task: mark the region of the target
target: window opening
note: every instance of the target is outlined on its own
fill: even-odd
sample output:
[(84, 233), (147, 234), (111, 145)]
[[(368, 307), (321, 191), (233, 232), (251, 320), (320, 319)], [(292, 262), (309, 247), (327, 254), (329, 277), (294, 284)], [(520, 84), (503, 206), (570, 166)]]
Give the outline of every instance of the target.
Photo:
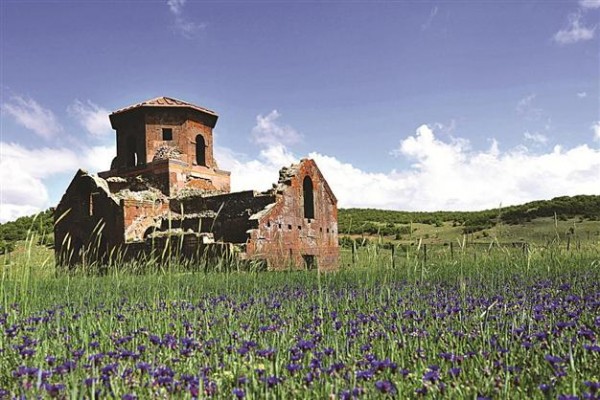
[(311, 219), (315, 219), (314, 206), (313, 185), (310, 177), (306, 176), (303, 181), (303, 190), (304, 212), (304, 218)]
[(197, 135), (195, 141), (196, 139), (196, 163), (197, 165), (206, 166), (206, 144), (203, 136), (201, 135)]
[(136, 141), (134, 136), (130, 136), (127, 138), (126, 145), (126, 166), (128, 167), (132, 167), (137, 165), (138, 163), (138, 155), (136, 149), (137, 151)]
[(316, 256), (312, 255), (302, 255), (305, 264), (305, 268), (308, 270), (313, 270), (317, 268), (317, 261)]
[(163, 128), (162, 131), (162, 139), (165, 141), (169, 141), (173, 140), (173, 132), (172, 128)]

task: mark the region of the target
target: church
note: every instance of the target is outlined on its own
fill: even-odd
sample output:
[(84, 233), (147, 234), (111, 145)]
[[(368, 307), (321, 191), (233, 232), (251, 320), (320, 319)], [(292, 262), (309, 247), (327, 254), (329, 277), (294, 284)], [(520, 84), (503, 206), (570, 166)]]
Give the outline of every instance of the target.
[(173, 98), (159, 97), (114, 111), (109, 117), (116, 134), (117, 153), (109, 170), (95, 174), (78, 170), (55, 210), (55, 249), (57, 265), (68, 266), (92, 262), (100, 263), (161, 255), (181, 257), (194, 261), (227, 254), (242, 262), (257, 262), (271, 270), (300, 269), (336, 270), (339, 265), (337, 218), (337, 199), (314, 161), (308, 158), (280, 170), (277, 183), (268, 191), (230, 192), (230, 172), (219, 169), (213, 153), (213, 133), (218, 117), (214, 111)]

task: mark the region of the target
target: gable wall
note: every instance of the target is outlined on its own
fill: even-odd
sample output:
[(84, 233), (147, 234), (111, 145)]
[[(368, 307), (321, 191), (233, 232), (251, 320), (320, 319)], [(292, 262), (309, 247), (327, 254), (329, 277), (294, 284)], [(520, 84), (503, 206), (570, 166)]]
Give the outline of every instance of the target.
[[(313, 160), (304, 160), (300, 165), (297, 173), (292, 177), (278, 196), (278, 200), (275, 206), (258, 220), (258, 228), (251, 232), (251, 237), (246, 248), (247, 257), (251, 259), (266, 259), (272, 269), (305, 268), (305, 260), (303, 256), (314, 256), (319, 269), (324, 271), (337, 269), (339, 256), (337, 221), (337, 207), (335, 199), (332, 199), (326, 189), (326, 185)], [(304, 219), (303, 189), (302, 184), (305, 176), (312, 178), (315, 212), (315, 219)]]

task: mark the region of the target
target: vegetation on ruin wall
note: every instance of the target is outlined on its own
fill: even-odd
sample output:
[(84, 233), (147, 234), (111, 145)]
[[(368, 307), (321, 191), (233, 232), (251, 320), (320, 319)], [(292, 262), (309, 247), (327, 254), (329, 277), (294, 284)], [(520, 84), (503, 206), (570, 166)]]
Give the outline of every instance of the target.
[[(554, 246), (478, 249), (458, 245), (453, 252), (425, 258), (418, 246), (408, 248), (393, 262), (374, 245), (356, 252), (354, 266), (329, 275), (313, 272), (215, 273), (188, 273), (175, 264), (166, 269), (153, 265), (114, 266), (101, 276), (83, 267), (69, 273), (56, 271), (34, 244), (13, 254), (10, 279), (3, 271), (0, 286), (0, 398), (278, 398), (333, 398), (337, 399), (406, 398), (598, 398), (600, 354), (600, 249), (597, 244), (580, 251), (568, 250), (558, 238)], [(351, 252), (343, 250), (343, 260), (350, 260)]]
[(560, 220), (564, 220), (575, 217), (596, 221), (600, 221), (600, 196), (588, 195), (581, 195), (571, 197), (565, 196), (555, 198), (551, 200), (536, 201), (516, 206), (512, 206), (489, 210), (470, 212), (454, 212), (450, 211), (426, 212), (413, 212), (370, 209), (340, 209), (338, 215), (339, 232), (343, 234), (378, 234), (384, 236), (410, 234), (410, 224), (418, 223), (439, 226), (449, 223), (461, 227), (466, 234), (490, 228), (500, 223), (511, 225), (522, 224), (529, 222), (536, 218), (555, 217)]

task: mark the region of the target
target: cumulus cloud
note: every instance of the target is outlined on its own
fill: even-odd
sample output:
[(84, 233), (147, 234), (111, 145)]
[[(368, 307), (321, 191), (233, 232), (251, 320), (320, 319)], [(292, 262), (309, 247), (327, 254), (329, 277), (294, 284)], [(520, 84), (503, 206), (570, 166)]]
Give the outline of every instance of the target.
[(193, 22), (186, 18), (183, 12), (184, 6), (187, 0), (168, 0), (167, 3), (170, 11), (175, 18), (174, 25), (174, 30), (181, 35), (186, 38), (190, 39), (194, 37), (200, 31), (206, 27), (206, 24)]
[(600, 141), (600, 121), (598, 121), (592, 125), (592, 129), (594, 133), (594, 140), (596, 141)]
[(549, 141), (547, 136), (537, 132), (531, 133), (528, 131), (526, 131), (523, 136), (527, 141), (540, 145), (545, 144)]
[(233, 152), (229, 149), (221, 147), (215, 148), (215, 157), (218, 159), (220, 167), (231, 172), (231, 187), (232, 191), (252, 190), (267, 190), (278, 180), (278, 172), (281, 167), (289, 165), (298, 162), (299, 158), (283, 145), (275, 144), (261, 150), (256, 159), (249, 158), (246, 154), (241, 154)]
[[(384, 172), (367, 172), (334, 157), (317, 152), (310, 153), (309, 157), (315, 160), (323, 172), (339, 201), (339, 207), (368, 207), (403, 210), (477, 210), (496, 207), (500, 204), (511, 205), (539, 199), (546, 199), (561, 195), (590, 194), (600, 193), (600, 188), (597, 184), (600, 167), (600, 149), (594, 149), (584, 144), (566, 150), (557, 145), (552, 151), (540, 154), (531, 153), (524, 145), (503, 152), (495, 139), (486, 150), (474, 150), (468, 140), (458, 137), (451, 137), (445, 141), (441, 140), (431, 126), (422, 125), (411, 135), (402, 139), (393, 154), (412, 163), (407, 169)], [(216, 149), (216, 155), (221, 161), (221, 166), (232, 171), (232, 190), (266, 189), (278, 179), (277, 172), (281, 166), (298, 161), (299, 157), (282, 144), (267, 145), (256, 159), (222, 149)]]
[(299, 142), (302, 137), (297, 131), (288, 125), (284, 125), (279, 122), (281, 115), (277, 110), (272, 110), (267, 116), (259, 115), (256, 118), (256, 124), (252, 131), (252, 135), (253, 139), (257, 144), (269, 146), (278, 144), (289, 145)]
[[(488, 148), (481, 150), (473, 148), (469, 140), (446, 133), (439, 124), (420, 126), (411, 134), (402, 138), (392, 153), (394, 157), (409, 162), (410, 167), (377, 172), (366, 171), (333, 156), (314, 151), (307, 156), (316, 161), (339, 200), (339, 207), (369, 207), (404, 210), (478, 210), (505, 205), (518, 204), (537, 199), (546, 199), (561, 195), (600, 194), (600, 188), (597, 183), (600, 166), (600, 150), (583, 145), (565, 149), (557, 145), (551, 151), (532, 153), (524, 145), (502, 151), (498, 142), (493, 140)], [(69, 177), (80, 167), (95, 171), (107, 169), (115, 152), (112, 146), (100, 146), (77, 149), (49, 148), (31, 149), (12, 143), (0, 143), (0, 181), (3, 185), (0, 220), (4, 221), (49, 207), (46, 179), (62, 174)], [(289, 148), (290, 132), (299, 135), (294, 129), (281, 123), (279, 114), (273, 112), (265, 116), (259, 115), (252, 133), (262, 133), (261, 140), (256, 142), (262, 147), (257, 157), (237, 153), (222, 147), (215, 147), (215, 155), (221, 168), (231, 171), (232, 190), (268, 189), (277, 181), (279, 168), (297, 162), (301, 158)], [(600, 120), (593, 125), (595, 139), (600, 141)], [(535, 133), (527, 140), (542, 141)]]
[(19, 96), (14, 96), (11, 101), (3, 104), (2, 107), (5, 112), (16, 120), (16, 122), (37, 134), (45, 139), (49, 139), (59, 133), (63, 130), (56, 117), (52, 111), (43, 107), (33, 99)]
[(100, 137), (112, 134), (113, 131), (111, 127), (109, 118), (108, 116), (110, 112), (108, 110), (98, 106), (89, 100), (85, 103), (77, 100), (66, 109), (74, 118), (78, 119), (80, 123), (86, 130), (89, 134), (95, 137)]
[(24, 215), (28, 215), (51, 206), (47, 188), (45, 183), (46, 179), (62, 175), (66, 177), (73, 175), (78, 168), (83, 168), (94, 172), (108, 169), (110, 162), (116, 151), (114, 146), (99, 146), (77, 149), (44, 147), (40, 148), (28, 148), (15, 143), (0, 142), (0, 180), (2, 187), (0, 201), (0, 222), (11, 220)]
[(579, 3), (580, 6), (585, 9), (591, 9), (600, 8), (600, 0), (580, 0)]
[(579, 12), (570, 14), (568, 18), (568, 23), (567, 27), (558, 31), (553, 38), (558, 44), (565, 45), (593, 39), (595, 35), (596, 26), (591, 28), (584, 26), (581, 21), (582, 14)]

